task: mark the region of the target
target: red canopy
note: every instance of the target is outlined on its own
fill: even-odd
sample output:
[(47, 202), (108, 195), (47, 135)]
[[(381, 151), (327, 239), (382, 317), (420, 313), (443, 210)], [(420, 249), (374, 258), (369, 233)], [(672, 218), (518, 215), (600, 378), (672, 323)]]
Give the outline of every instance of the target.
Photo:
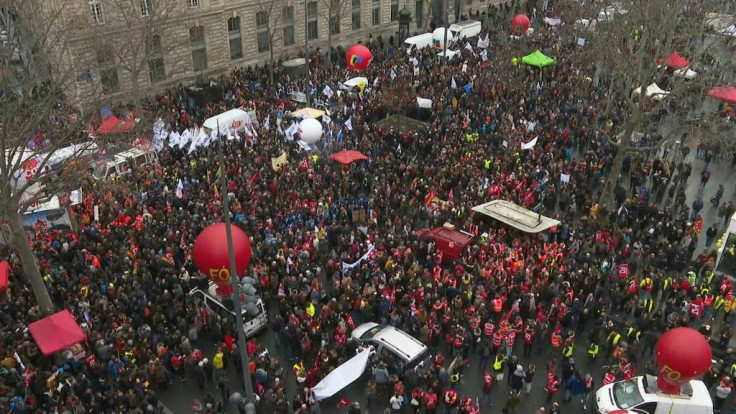
[(0, 263), (0, 292), (4, 292), (7, 290), (9, 278), (9, 263), (6, 261), (4, 261)]
[(134, 119), (125, 120), (121, 120), (115, 116), (111, 116), (111, 117), (104, 121), (98, 128), (96, 132), (98, 134), (105, 134), (122, 133), (127, 132), (131, 130), (134, 124)]
[(333, 154), (328, 157), (329, 159), (334, 160), (344, 165), (346, 165), (359, 160), (368, 160), (367, 156), (358, 151), (352, 150), (344, 150), (337, 153)]
[(86, 335), (78, 325), (71, 313), (67, 310), (62, 311), (28, 325), (28, 329), (42, 353), (47, 356), (58, 352), (73, 345), (80, 343), (86, 339)]
[(681, 69), (689, 66), (690, 62), (682, 57), (676, 52), (675, 52), (666, 59), (666, 64), (669, 68), (676, 69)]
[(712, 97), (731, 104), (736, 104), (736, 88), (730, 84), (725, 86), (715, 87), (708, 92), (708, 96)]

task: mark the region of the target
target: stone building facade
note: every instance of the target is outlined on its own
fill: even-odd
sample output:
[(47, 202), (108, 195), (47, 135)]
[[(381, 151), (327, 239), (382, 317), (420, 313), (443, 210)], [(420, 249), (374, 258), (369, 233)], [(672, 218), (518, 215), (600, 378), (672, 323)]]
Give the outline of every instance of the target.
[[(69, 17), (58, 21), (75, 22), (61, 30), (68, 39), (64, 60), (79, 73), (66, 94), (75, 101), (87, 103), (94, 99), (99, 104), (129, 99), (131, 95), (140, 96), (161, 90), (179, 82), (188, 83), (200, 79), (209, 79), (233, 68), (296, 57), (305, 51), (305, 24), (310, 32), (309, 48), (326, 50), (328, 44), (348, 46), (358, 41), (381, 35), (387, 44), (390, 36), (398, 37), (398, 12), (405, 7), (412, 13), (410, 34), (428, 32), (436, 0), (306, 0), (261, 0), (72, 0), (75, 7), (64, 9)], [(485, 10), (490, 2), (497, 4), (497, 0), (452, 0), (451, 8), (461, 7), (461, 15), (470, 10)], [(329, 35), (331, 19), (333, 35)]]

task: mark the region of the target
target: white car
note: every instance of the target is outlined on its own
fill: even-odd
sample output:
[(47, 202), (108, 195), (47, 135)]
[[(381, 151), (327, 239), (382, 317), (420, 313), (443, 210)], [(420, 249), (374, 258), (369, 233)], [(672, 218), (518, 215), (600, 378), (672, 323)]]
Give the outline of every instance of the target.
[(394, 327), (370, 322), (356, 327), (351, 333), (351, 337), (365, 346), (373, 345), (379, 357), (385, 351), (393, 354), (405, 362), (408, 368), (415, 369), (420, 369), (429, 365), (431, 354), (428, 347), (424, 344), (410, 335)]

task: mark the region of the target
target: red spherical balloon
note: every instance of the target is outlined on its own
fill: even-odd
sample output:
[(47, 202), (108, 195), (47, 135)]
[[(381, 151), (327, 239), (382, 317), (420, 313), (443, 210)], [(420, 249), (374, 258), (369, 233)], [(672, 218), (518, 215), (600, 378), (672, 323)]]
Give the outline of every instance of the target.
[(712, 350), (707, 340), (697, 331), (691, 328), (680, 327), (668, 331), (661, 336), (656, 347), (656, 354), (659, 371), (657, 379), (657, 386), (662, 392), (672, 394), (679, 394), (681, 386), (693, 379), (700, 377), (707, 371), (711, 364)]
[[(216, 223), (206, 228), (198, 235), (193, 247), (193, 260), (201, 272), (220, 286), (224, 286), (230, 284), (230, 266), (225, 223)], [(237, 226), (231, 225), (232, 237), (237, 275), (242, 276), (249, 264), (251, 257), (251, 246), (247, 235)]]
[(530, 25), (530, 21), (529, 17), (523, 14), (518, 15), (514, 16), (511, 22), (512, 26), (512, 31), (517, 35), (522, 35), (528, 30)]
[(353, 70), (360, 71), (367, 69), (373, 57), (372, 53), (367, 47), (363, 45), (357, 44), (349, 48), (347, 52), (347, 62), (348, 68)]

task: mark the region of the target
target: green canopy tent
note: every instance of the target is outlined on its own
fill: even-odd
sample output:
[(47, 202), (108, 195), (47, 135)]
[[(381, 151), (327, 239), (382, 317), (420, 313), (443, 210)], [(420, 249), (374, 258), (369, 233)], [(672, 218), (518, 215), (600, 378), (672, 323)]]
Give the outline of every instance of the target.
[(536, 49), (536, 51), (530, 54), (523, 57), (522, 60), (523, 63), (540, 68), (540, 79), (542, 72), (542, 68), (553, 64), (556, 62), (556, 58), (550, 58), (540, 51)]

